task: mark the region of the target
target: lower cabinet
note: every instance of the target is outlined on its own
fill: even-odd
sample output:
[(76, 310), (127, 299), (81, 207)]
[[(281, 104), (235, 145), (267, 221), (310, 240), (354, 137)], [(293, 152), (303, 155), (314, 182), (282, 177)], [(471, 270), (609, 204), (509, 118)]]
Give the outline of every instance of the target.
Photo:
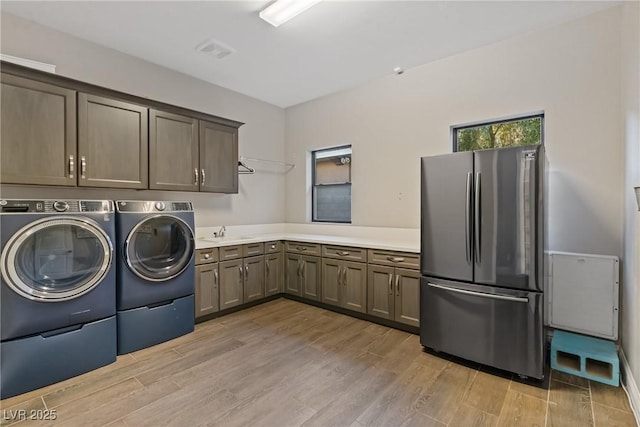
[(420, 287), (419, 258), (417, 254), (306, 243), (273, 241), (269, 242), (198, 250), (196, 255), (195, 314), (196, 318), (270, 296), (285, 293), (412, 326), (418, 327), (420, 314), (419, 297)]
[(220, 259), (228, 259), (219, 263), (220, 289), (220, 310), (231, 308), (247, 302), (258, 300), (264, 298), (265, 294), (265, 260), (263, 255), (253, 256), (241, 258), (242, 254), (262, 254), (264, 245), (261, 243), (238, 246), (228, 246), (220, 249)]
[(220, 295), (220, 309), (222, 310), (234, 307), (243, 303), (244, 299), (243, 280), (245, 272), (243, 261), (242, 259), (235, 259), (237, 260), (224, 261), (219, 263), (219, 273), (220, 283), (219, 287)]
[(196, 265), (195, 302), (195, 318), (217, 312), (220, 308), (219, 303), (218, 274), (218, 263), (210, 263), (212, 264)]
[(310, 256), (287, 253), (285, 257), (286, 272), (285, 285), (285, 292), (308, 299), (320, 301), (321, 279), (321, 258), (316, 256)]
[(196, 265), (195, 270), (196, 275), (195, 282), (195, 316), (196, 318), (216, 312), (220, 310), (219, 299), (219, 276), (218, 271), (219, 267), (218, 260), (219, 253), (217, 248), (197, 249), (195, 256), (195, 261)]
[(254, 256), (256, 257), (244, 258), (244, 280), (243, 284), (244, 294), (244, 302), (247, 302), (261, 299), (265, 297), (265, 260), (264, 256)]
[(265, 296), (268, 296), (284, 292), (284, 258), (282, 252), (279, 253), (269, 254), (265, 255)]
[(359, 312), (366, 313), (367, 301), (367, 269), (365, 263), (322, 258), (322, 302)]
[(420, 309), (419, 305), (420, 275), (419, 271), (395, 267), (370, 264), (368, 268), (368, 314), (395, 321), (412, 326), (419, 326), (419, 319)]

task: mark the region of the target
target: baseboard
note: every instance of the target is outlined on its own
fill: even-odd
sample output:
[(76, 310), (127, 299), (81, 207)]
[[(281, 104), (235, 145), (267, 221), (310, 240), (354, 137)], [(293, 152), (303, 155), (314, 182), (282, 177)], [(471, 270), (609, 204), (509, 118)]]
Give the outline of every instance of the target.
[(621, 347), (620, 353), (622, 365), (622, 382), (625, 387), (630, 403), (633, 412), (637, 422), (640, 426), (640, 391), (634, 377), (631, 373), (632, 372), (622, 348)]

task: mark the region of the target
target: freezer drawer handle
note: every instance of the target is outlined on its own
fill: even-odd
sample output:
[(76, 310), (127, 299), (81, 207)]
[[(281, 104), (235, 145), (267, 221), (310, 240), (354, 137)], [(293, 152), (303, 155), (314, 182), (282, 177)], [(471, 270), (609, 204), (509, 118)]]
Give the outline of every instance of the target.
[(526, 297), (516, 297), (507, 295), (497, 294), (492, 294), (477, 292), (454, 288), (449, 287), (435, 284), (428, 282), (428, 286), (441, 289), (452, 292), (465, 294), (479, 297), (493, 299), (510, 301), (517, 302), (528, 303), (529, 299)]

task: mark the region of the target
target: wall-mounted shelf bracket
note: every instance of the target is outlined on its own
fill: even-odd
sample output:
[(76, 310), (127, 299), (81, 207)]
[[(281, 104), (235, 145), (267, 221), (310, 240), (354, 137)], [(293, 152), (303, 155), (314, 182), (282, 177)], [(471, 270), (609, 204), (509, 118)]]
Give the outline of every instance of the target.
[(283, 166), (285, 168), (284, 173), (287, 173), (297, 165), (293, 164), (284, 162), (256, 158), (241, 156), (239, 162), (238, 160), (238, 165), (240, 169), (238, 173), (241, 174), (253, 174), (255, 171), (255, 169), (248, 166), (245, 162), (246, 161), (261, 162), (270, 164)]

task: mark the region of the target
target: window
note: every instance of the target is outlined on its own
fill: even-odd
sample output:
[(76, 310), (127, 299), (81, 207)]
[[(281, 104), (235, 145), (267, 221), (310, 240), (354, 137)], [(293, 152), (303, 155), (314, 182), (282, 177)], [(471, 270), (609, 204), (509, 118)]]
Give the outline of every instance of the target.
[(312, 151), (312, 222), (328, 222), (351, 223), (351, 146), (342, 146), (334, 148)]
[(467, 125), (457, 126), (452, 127), (453, 139), (453, 151), (466, 151), (505, 147), (535, 145), (542, 144), (543, 140), (543, 114), (536, 114), (527, 116)]

